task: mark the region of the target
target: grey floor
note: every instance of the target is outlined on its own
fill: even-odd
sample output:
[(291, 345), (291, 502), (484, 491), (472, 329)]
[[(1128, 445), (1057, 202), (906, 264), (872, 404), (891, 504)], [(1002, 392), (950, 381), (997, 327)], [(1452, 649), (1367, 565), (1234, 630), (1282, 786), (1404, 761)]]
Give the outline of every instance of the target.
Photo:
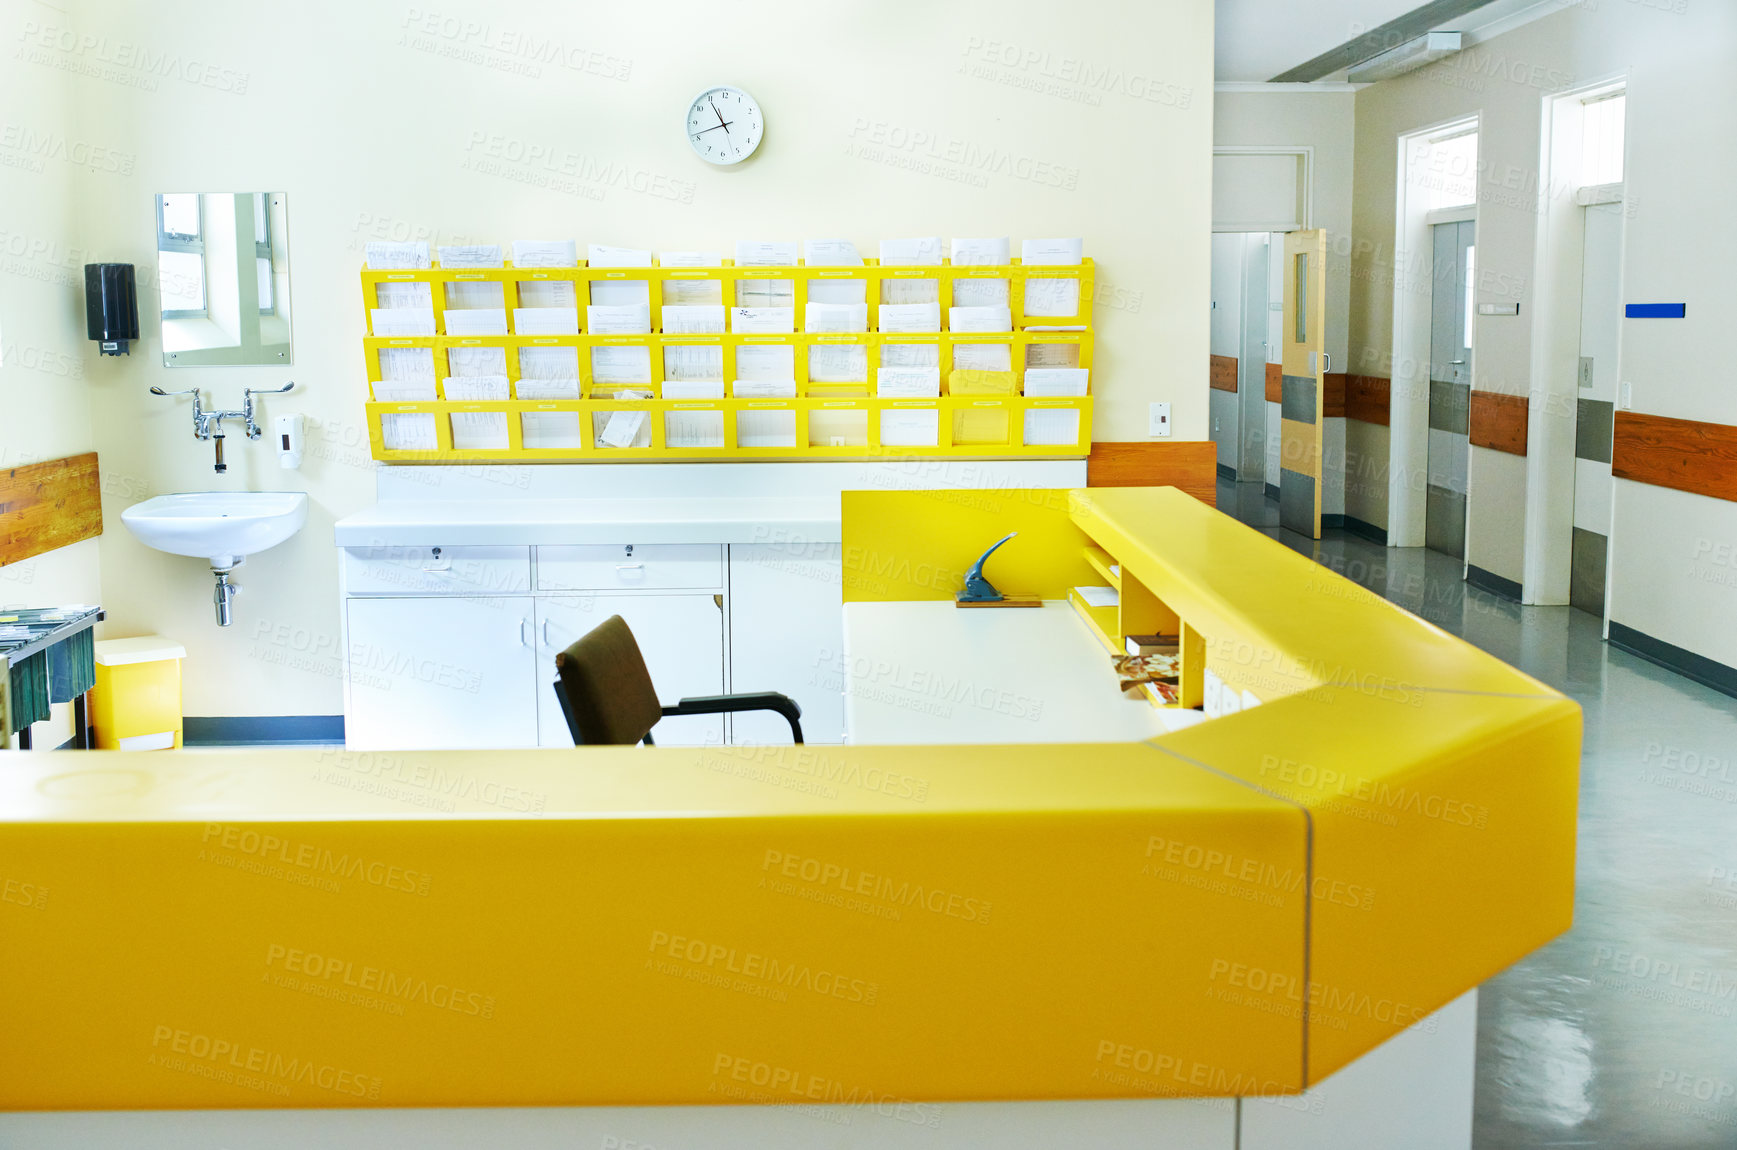
[(1573, 697), (1585, 713), (1575, 925), (1569, 933), (1483, 985), (1480, 1003), (1474, 1147), (1478, 1150), (1532, 1150), (1544, 1147), (1674, 1150), (1737, 1147), (1737, 802), (1737, 701), (1601, 642), (1601, 620), (1573, 607), (1521, 607), (1465, 585), (1460, 561), (1418, 548), (1391, 549), (1335, 529), (1317, 542), (1278, 528), (1277, 503), (1266, 499), (1261, 485), (1219, 482), (1219, 508)]

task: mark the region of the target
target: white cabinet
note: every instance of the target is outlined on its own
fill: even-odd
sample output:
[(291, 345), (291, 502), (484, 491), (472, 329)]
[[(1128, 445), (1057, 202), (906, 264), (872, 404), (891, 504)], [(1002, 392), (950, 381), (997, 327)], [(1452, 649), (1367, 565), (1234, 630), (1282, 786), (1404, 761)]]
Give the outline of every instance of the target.
[[(842, 580), (839, 543), (797, 542), (769, 544), (733, 544), (729, 547), (731, 664), (730, 692), (777, 691), (794, 697), (800, 705), (805, 742), (838, 743), (843, 739)], [(732, 716), (732, 743), (790, 743), (789, 723), (775, 712), (754, 712)]]
[(723, 558), (721, 545), (622, 545), (541, 546), (537, 549), (538, 587), (540, 591), (690, 589), (723, 590)]
[[(537, 597), (537, 668), (540, 680), (536, 697), (541, 744), (547, 746), (572, 746), (571, 734), (551, 685), (556, 678), (554, 655), (614, 614), (621, 616), (632, 631), (662, 704), (672, 705), (684, 697), (724, 694), (724, 615), (719, 596), (711, 593), (549, 595)], [(653, 737), (658, 745), (719, 745), (724, 741), (725, 723), (722, 715), (665, 718), (654, 728)]]
[(500, 748), (538, 745), (537, 656), (532, 637), (534, 610), (530, 596), (476, 598), (451, 596), (353, 597), (347, 601), (347, 642), (349, 710), (346, 716), (346, 742), (351, 748), (382, 749)]

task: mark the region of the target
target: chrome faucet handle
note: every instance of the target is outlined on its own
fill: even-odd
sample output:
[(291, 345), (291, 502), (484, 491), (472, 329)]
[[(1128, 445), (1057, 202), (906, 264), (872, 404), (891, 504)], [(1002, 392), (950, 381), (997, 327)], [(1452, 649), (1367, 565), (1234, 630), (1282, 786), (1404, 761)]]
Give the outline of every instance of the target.
[(287, 392), (291, 390), (295, 387), (294, 381), (290, 381), (282, 387), (273, 389), (254, 389), (248, 388), (244, 389), (244, 397), (251, 396), (257, 394), (278, 394)]
[(160, 387), (154, 385), (149, 388), (150, 393), (159, 396), (176, 396), (190, 394), (199, 395), (201, 389), (195, 388), (171, 392), (162, 390)]

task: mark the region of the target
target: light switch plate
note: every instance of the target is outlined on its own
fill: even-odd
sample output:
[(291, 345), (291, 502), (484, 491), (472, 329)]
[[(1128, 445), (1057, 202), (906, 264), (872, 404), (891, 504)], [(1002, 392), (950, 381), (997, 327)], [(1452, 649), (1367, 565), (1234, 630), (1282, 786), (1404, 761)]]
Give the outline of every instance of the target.
[(1169, 402), (1156, 403), (1150, 403), (1149, 414), (1149, 437), (1169, 437), (1171, 433), (1171, 406)]
[(1623, 381), (1620, 385), (1620, 407), (1624, 410), (1628, 410), (1632, 409), (1632, 383), (1629, 381)]
[(1578, 385), (1580, 389), (1591, 389), (1594, 385), (1594, 377), (1593, 358), (1583, 356), (1579, 358)]

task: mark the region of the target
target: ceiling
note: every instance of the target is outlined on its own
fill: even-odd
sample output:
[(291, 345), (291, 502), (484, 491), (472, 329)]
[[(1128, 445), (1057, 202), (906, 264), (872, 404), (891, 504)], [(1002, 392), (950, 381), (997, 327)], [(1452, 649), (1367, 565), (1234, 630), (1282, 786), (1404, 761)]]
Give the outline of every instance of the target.
[[(1317, 78), (1324, 81), (1342, 81), (1346, 66), (1379, 50), (1382, 46), (1435, 29), (1464, 32), (1467, 46), (1562, 8), (1558, 0), (1409, 0), (1216, 0), (1215, 79), (1219, 82), (1268, 82), (1343, 46), (1341, 58), (1323, 60), (1309, 73), (1331, 68)], [(1372, 48), (1355, 43), (1364, 36), (1391, 23), (1395, 28)]]

